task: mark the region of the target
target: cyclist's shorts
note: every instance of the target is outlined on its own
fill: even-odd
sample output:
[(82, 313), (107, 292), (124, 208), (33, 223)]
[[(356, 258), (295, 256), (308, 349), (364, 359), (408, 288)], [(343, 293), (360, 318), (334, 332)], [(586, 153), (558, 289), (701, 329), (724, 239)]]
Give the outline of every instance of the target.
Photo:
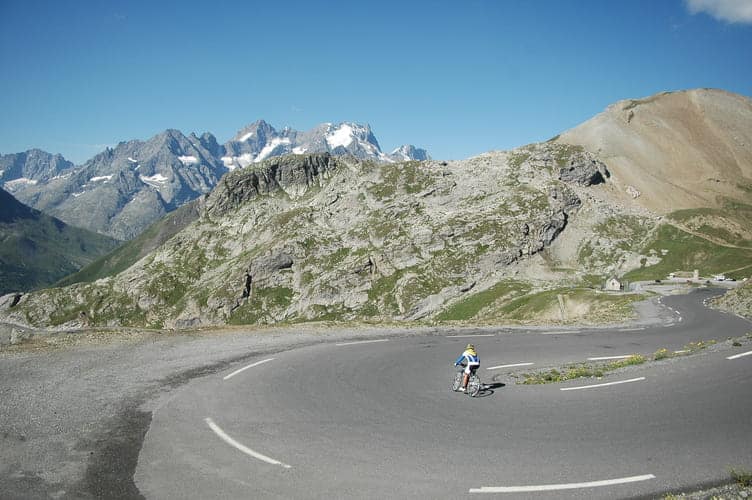
[(469, 375), (469, 374), (473, 373), (479, 368), (480, 364), (468, 364), (465, 368), (464, 373)]

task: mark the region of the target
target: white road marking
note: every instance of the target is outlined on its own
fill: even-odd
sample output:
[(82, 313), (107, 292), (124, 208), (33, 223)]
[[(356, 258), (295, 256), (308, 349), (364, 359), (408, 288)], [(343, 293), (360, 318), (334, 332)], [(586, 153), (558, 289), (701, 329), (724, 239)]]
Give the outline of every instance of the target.
[(280, 466), (289, 469), (291, 466), (264, 455), (256, 452), (236, 441), (228, 435), (216, 424), (215, 424), (211, 418), (205, 418), (205, 421), (215, 434), (228, 444), (242, 452), (252, 457), (270, 464)]
[(594, 357), (587, 358), (589, 362), (590, 361), (612, 360), (615, 359), (625, 359), (629, 358), (634, 355), (620, 355), (616, 356), (596, 357)]
[(488, 370), (492, 370), (506, 368), (525, 366), (533, 365), (535, 363), (531, 362), (524, 362), (526, 363), (521, 363), (502, 365), (494, 366), (485, 368)]
[(688, 350), (678, 350), (673, 352), (675, 353), (673, 354), (683, 354), (691, 352)]
[(656, 478), (652, 473), (646, 475), (636, 476), (614, 479), (588, 482), (576, 483), (553, 484), (543, 485), (517, 486), (499, 487), (488, 487), (474, 488), (469, 490), (470, 493), (514, 493), (544, 491), (550, 491), (574, 489), (589, 488), (617, 485), (649, 480)]
[(235, 375), (236, 375), (250, 368), (269, 362), (274, 360), (276, 358), (270, 358), (268, 359), (262, 360), (246, 366), (235, 371), (224, 377), (223, 380), (227, 380)]
[(647, 327), (633, 327), (631, 328), (623, 328), (617, 330), (619, 331), (638, 331), (643, 330)]
[(576, 387), (560, 388), (561, 391), (565, 391), (596, 388), (608, 386), (628, 383), (640, 381), (647, 379), (644, 377), (637, 378), (620, 381), (611, 382), (607, 383)]
[(748, 355), (752, 355), (752, 351), (748, 351), (750, 352), (747, 352), (731, 356), (730, 356), (725, 359), (730, 360), (734, 360)]
[(494, 334), (467, 334), (465, 335), (455, 335), (445, 337), (447, 338), (459, 338), (478, 337), (491, 337), (496, 335)]
[(554, 331), (550, 332), (540, 332), (541, 334), (546, 335), (552, 335), (563, 334), (572, 333), (576, 333), (578, 332), (570, 331)]
[(376, 340), (354, 341), (355, 342), (340, 343), (334, 344), (337, 346), (347, 346), (351, 345), (364, 344), (382, 342), (387, 342), (390, 340), (388, 339), (376, 339)]

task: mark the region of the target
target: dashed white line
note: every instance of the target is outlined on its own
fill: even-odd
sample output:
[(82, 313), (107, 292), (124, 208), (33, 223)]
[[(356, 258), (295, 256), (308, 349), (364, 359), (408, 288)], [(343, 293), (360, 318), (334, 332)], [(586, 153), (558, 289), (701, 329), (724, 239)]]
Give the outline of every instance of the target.
[(561, 391), (566, 391), (586, 389), (596, 388), (614, 385), (629, 383), (634, 382), (641, 381), (647, 379), (644, 377), (635, 378), (621, 381), (620, 381), (584, 386), (574, 387), (560, 388)]
[(338, 343), (334, 345), (339, 346), (345, 346), (361, 344), (375, 343), (382, 342), (387, 342), (390, 340), (388, 339), (376, 339), (376, 340), (354, 341), (355, 342)]
[(589, 362), (590, 361), (612, 360), (617, 359), (625, 359), (629, 358), (634, 355), (618, 355), (616, 356), (594, 357), (587, 358)]
[(523, 486), (489, 487), (474, 488), (469, 490), (470, 493), (515, 493), (545, 491), (550, 491), (589, 488), (618, 485), (648, 480), (656, 478), (652, 473), (645, 475), (605, 480), (588, 482)]
[(490, 370), (492, 370), (506, 368), (518, 367), (525, 366), (529, 366), (535, 364), (532, 362), (527, 362), (523, 363), (509, 364), (488, 367), (485, 369)]
[(248, 369), (274, 360), (276, 358), (271, 358), (253, 363), (237, 370), (224, 377), (223, 380), (227, 380), (232, 377)]
[(215, 434), (228, 444), (242, 452), (252, 457), (270, 464), (280, 466), (289, 469), (291, 466), (279, 461), (257, 452), (241, 444), (228, 435), (216, 424), (215, 424), (211, 418), (205, 418), (205, 421)]
[(496, 335), (497, 334), (467, 334), (465, 335), (453, 335), (445, 337), (447, 338), (459, 338), (478, 337), (492, 337)]
[(725, 359), (730, 360), (734, 360), (745, 356), (752, 355), (752, 351), (748, 351), (750, 352), (747, 352), (731, 356), (730, 356)]
[(573, 333), (577, 333), (579, 332), (569, 331), (554, 331), (550, 332), (540, 332), (541, 334), (546, 335), (553, 335), (562, 334)]

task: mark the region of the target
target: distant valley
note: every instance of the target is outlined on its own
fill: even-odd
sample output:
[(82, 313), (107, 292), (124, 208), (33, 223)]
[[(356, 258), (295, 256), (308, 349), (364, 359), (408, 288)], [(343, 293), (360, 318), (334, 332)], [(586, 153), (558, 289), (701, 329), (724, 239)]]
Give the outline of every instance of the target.
[(47, 286), (91, 263), (98, 258), (114, 249), (120, 242), (112, 238), (68, 225), (61, 221), (22, 204), (5, 191), (0, 188), (0, 294), (31, 290)]

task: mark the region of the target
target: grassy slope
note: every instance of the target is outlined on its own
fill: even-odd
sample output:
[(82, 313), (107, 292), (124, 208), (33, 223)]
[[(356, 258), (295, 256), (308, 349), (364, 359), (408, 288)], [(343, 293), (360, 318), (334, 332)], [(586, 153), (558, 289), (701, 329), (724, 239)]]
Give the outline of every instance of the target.
[(117, 240), (82, 229), (65, 224), (59, 220), (27, 207), (11, 205), (16, 200), (2, 199), (4, 215), (0, 221), (0, 294), (18, 291), (29, 291), (47, 286), (64, 276), (79, 269), (112, 249), (118, 244)]
[(162, 219), (154, 223), (136, 238), (123, 244), (115, 250), (93, 262), (77, 272), (68, 276), (57, 282), (55, 286), (65, 286), (81, 282), (91, 282), (101, 278), (117, 274), (126, 269), (173, 236), (197, 218), (196, 202), (192, 202), (181, 207), (167, 215)]
[(662, 279), (671, 272), (699, 270), (701, 276), (707, 276), (718, 273), (725, 273), (730, 277), (739, 278), (749, 275), (752, 263), (752, 249), (724, 246), (704, 238), (689, 233), (669, 224), (664, 224), (659, 228), (654, 239), (642, 250), (643, 255), (652, 253), (661, 257), (661, 261), (654, 265), (633, 270), (625, 275), (625, 279), (632, 281), (643, 280)]

